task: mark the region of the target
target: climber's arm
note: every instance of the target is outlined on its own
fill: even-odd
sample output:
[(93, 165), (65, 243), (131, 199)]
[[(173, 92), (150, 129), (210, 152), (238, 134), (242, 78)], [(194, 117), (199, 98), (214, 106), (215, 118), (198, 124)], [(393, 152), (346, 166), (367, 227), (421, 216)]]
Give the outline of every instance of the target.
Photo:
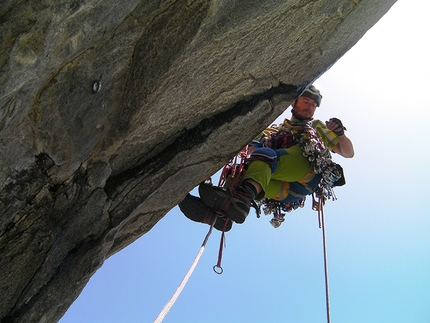
[(346, 158), (352, 158), (354, 155), (354, 150), (353, 145), (350, 139), (344, 134), (342, 136), (338, 136), (339, 142), (334, 146), (332, 150), (336, 153)]
[(353, 145), (350, 139), (345, 135), (344, 130), (346, 130), (341, 121), (337, 118), (332, 118), (326, 122), (326, 125), (329, 130), (334, 132), (337, 136), (339, 141), (333, 148), (332, 151), (341, 155), (346, 158), (352, 158), (354, 155), (354, 150)]

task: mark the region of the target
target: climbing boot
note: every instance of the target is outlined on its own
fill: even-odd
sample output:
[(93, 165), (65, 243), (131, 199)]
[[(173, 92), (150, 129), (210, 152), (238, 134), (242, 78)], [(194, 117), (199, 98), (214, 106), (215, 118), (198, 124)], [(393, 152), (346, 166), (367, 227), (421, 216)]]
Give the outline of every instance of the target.
[(235, 189), (228, 188), (227, 191), (220, 187), (214, 186), (210, 184), (202, 183), (199, 187), (199, 194), (204, 204), (216, 210), (223, 212), (233, 221), (240, 224), (244, 222), (250, 210), (253, 200), (252, 194), (240, 186)]
[(216, 220), (214, 226), (215, 229), (226, 232), (232, 228), (232, 224), (231, 220), (225, 217), (224, 214), (220, 214), (215, 211), (204, 204), (201, 199), (190, 194), (188, 194), (183, 201), (179, 203), (179, 207), (186, 217), (193, 221), (207, 224), (211, 225), (216, 217)]

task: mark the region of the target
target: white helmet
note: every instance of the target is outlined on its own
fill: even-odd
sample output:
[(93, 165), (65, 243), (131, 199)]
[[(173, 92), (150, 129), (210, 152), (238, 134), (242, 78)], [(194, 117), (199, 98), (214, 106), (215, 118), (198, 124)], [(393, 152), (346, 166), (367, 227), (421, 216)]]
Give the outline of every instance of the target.
[(314, 85), (310, 85), (301, 95), (302, 96), (308, 97), (316, 101), (317, 102), (317, 106), (320, 106), (322, 98), (322, 96), (320, 92)]

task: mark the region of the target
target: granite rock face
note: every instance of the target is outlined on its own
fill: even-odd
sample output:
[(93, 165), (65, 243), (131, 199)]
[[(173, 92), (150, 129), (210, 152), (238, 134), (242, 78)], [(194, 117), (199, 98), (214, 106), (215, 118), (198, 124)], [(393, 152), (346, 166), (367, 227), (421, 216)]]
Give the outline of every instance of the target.
[(0, 9), (0, 134), (0, 251), (1, 322), (57, 322), (105, 259), (146, 233), (197, 184), (214, 173), (264, 127), (277, 117), (303, 89), (331, 66), (349, 49), (389, 10), (395, 0), (260, 0), (166, 1), (140, 0), (116, 1), (112, 0), (34, 1), (4, 0)]

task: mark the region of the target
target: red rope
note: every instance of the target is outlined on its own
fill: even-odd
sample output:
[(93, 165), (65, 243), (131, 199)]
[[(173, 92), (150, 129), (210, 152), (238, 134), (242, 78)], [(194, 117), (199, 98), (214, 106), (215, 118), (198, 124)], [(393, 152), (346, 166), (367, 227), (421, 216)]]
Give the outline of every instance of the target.
[(228, 221), (228, 219), (226, 219), (225, 223), (224, 228), (221, 235), (219, 251), (218, 255), (218, 259), (217, 263), (213, 268), (214, 272), (218, 274), (222, 274), (223, 273), (223, 269), (221, 264), (222, 260), (222, 255), (223, 251), (225, 239), (225, 228)]

